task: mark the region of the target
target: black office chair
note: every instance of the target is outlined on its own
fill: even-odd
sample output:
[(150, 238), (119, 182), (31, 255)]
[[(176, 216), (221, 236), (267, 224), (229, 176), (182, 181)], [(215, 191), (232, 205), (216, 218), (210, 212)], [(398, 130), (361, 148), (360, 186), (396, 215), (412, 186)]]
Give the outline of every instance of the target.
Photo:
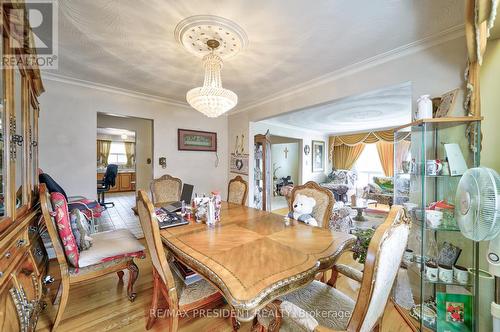
[(114, 164), (109, 164), (106, 169), (106, 171), (104, 175), (103, 180), (97, 180), (97, 191), (99, 204), (106, 208), (115, 206), (113, 202), (105, 202), (105, 193), (109, 191), (111, 187), (115, 186), (118, 173), (118, 166)]

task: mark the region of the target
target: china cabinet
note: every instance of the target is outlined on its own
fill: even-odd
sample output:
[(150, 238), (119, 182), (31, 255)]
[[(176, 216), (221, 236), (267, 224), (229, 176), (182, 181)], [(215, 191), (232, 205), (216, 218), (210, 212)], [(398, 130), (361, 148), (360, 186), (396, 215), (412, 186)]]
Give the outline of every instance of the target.
[(397, 308), (415, 331), (479, 331), (479, 312), (481, 308), (479, 279), (473, 271), (479, 271), (479, 243), (467, 239), (462, 235), (454, 217), (454, 207), (456, 190), (464, 169), (480, 166), (480, 141), (479, 137), (481, 118), (459, 117), (457, 118), (439, 118), (418, 120), (406, 126), (396, 129), (394, 136), (394, 163), (395, 203), (402, 204), (408, 209), (412, 218), (412, 228), (402, 265), (397, 281), (401, 289), (410, 288), (412, 292), (405, 297), (395, 295), (394, 301)]
[[(37, 56), (29, 46), (34, 44), (23, 2), (18, 1), (13, 5), (1, 1), (0, 11), (3, 18), (1, 52), (2, 58), (0, 84), (0, 151), (1, 155), (0, 164), (0, 313), (0, 329), (4, 331), (33, 331), (36, 325), (38, 314), (42, 307), (43, 280), (47, 273), (47, 254), (42, 240), (43, 228), (39, 222), (39, 212), (37, 196), (38, 172), (38, 125), (39, 107), (37, 98), (43, 91), (39, 69), (32, 65), (26, 65), (28, 56)], [(4, 61), (9, 57), (17, 59), (16, 64), (8, 64)]]
[(253, 203), (255, 208), (261, 209), (266, 211), (270, 211), (271, 207), (272, 176), (271, 175), (271, 144), (269, 134), (259, 134), (254, 136), (254, 163), (255, 167), (254, 172), (254, 194)]

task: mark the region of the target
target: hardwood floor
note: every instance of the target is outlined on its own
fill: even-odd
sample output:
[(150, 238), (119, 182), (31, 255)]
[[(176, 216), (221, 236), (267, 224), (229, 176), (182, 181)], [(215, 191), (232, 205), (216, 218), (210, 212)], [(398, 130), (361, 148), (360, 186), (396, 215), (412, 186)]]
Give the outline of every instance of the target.
[[(75, 332), (84, 331), (100, 332), (107, 331), (145, 331), (146, 319), (152, 295), (152, 278), (151, 263), (149, 258), (137, 261), (140, 271), (139, 278), (136, 284), (137, 298), (133, 303), (128, 301), (126, 294), (126, 288), (128, 275), (125, 271), (124, 283), (119, 283), (117, 275), (111, 275), (98, 281), (86, 283), (74, 286), (70, 291), (69, 300), (62, 322), (58, 330), (62, 332), (67, 331)], [(206, 331), (232, 331), (230, 319), (222, 316), (229, 314), (228, 305), (211, 310), (212, 317), (204, 317), (193, 319), (181, 319), (179, 330), (183, 332)], [(411, 331), (390, 302), (387, 307), (382, 327), (382, 331), (390, 332)], [(54, 308), (49, 304), (40, 317), (37, 327), (37, 331), (50, 331), (50, 316), (53, 312)], [(353, 296), (357, 294), (357, 285), (346, 278), (341, 276), (338, 281), (338, 287), (348, 295)], [(167, 327), (167, 319), (158, 319), (151, 331), (165, 331)], [(353, 264), (351, 254), (347, 253), (341, 257), (341, 262)], [(244, 323), (239, 331), (250, 331), (251, 323)]]

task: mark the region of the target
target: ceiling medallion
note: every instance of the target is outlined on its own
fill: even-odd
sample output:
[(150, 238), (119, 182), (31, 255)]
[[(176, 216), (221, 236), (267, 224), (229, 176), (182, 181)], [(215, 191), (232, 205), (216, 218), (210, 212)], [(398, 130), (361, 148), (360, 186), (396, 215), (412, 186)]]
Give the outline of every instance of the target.
[(225, 113), (235, 107), (238, 101), (237, 95), (233, 92), (222, 87), (221, 72), (223, 64), (223, 60), (231, 57), (237, 54), (240, 50), (246, 46), (248, 42), (244, 31), (234, 23), (228, 20), (214, 16), (193, 16), (182, 21), (178, 24), (175, 30), (176, 39), (191, 53), (197, 56), (201, 56), (205, 73), (203, 86), (189, 90), (186, 95), (186, 100), (193, 108), (209, 117), (217, 117)]
[(206, 55), (212, 52), (211, 48), (207, 44), (208, 40), (217, 40), (220, 46), (213, 52), (224, 60), (233, 57), (248, 45), (248, 39), (246, 34), (240, 26), (229, 20), (221, 17), (209, 15), (195, 15), (187, 18), (181, 21), (176, 27), (174, 33), (176, 40), (182, 45), (192, 54), (201, 58)]

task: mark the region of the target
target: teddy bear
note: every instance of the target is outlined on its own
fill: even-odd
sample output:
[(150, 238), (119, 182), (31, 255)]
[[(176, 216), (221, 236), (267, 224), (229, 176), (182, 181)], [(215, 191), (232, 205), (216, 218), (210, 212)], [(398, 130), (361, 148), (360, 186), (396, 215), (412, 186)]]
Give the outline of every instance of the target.
[(314, 198), (306, 196), (301, 194), (297, 194), (293, 203), (293, 211), (289, 212), (288, 217), (305, 223), (306, 224), (312, 226), (318, 226), (318, 222), (316, 220), (312, 215), (313, 208), (317, 204)]

